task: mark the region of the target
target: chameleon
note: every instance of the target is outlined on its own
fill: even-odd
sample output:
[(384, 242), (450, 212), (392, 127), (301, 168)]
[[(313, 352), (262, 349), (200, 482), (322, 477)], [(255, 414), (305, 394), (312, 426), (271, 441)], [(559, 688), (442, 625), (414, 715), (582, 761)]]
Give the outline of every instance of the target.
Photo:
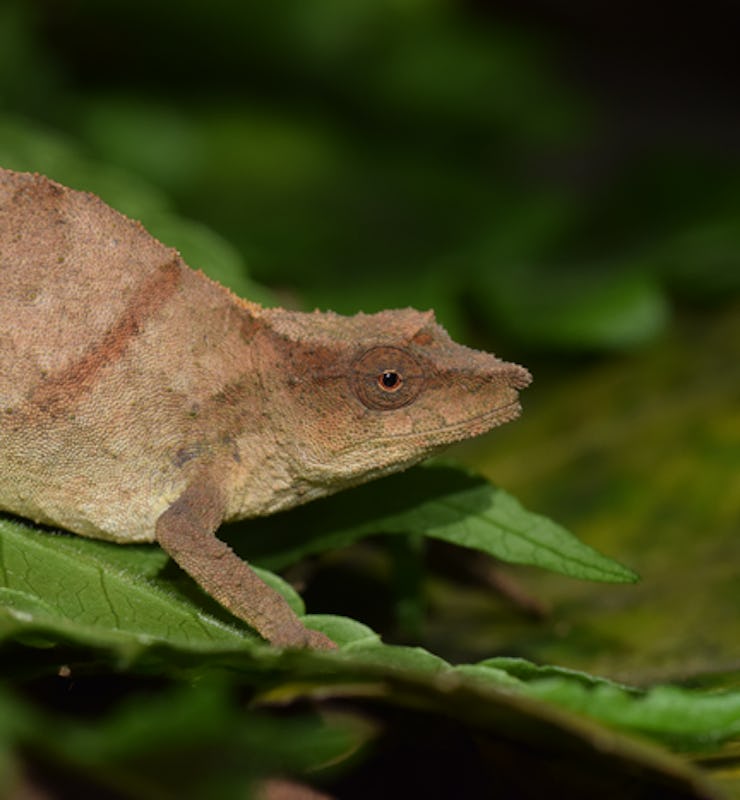
[(527, 369), (454, 342), (431, 313), (406, 308), (352, 316), (269, 308), (242, 298), (185, 264), (177, 251), (159, 242), (140, 224), (111, 208), (93, 194), (71, 189), (41, 175), (0, 169), (0, 510), (86, 537), (121, 543), (156, 542), (208, 594), (274, 646), (330, 648), (335, 644), (324, 634), (306, 627), (283, 599), (216, 535), (222, 522), (271, 514), (410, 466), (454, 442), (484, 433), (520, 414), (519, 391), (531, 382)]

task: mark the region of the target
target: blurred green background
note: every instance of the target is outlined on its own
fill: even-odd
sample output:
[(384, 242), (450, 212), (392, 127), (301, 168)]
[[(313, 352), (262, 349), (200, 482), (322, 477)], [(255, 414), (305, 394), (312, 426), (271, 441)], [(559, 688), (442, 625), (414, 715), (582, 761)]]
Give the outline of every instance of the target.
[[(299, 0), (145, 3), (140, 0), (4, 0), (0, 5), (0, 165), (47, 174), (73, 187), (94, 191), (182, 251), (185, 258), (253, 299), (307, 309), (317, 306), (347, 313), (406, 305), (433, 309), (456, 338), (528, 365), (536, 377), (521, 420), (454, 454), (644, 577), (637, 587), (590, 586), (532, 570), (506, 568), (509, 599), (492, 597), (491, 579), (463, 585), (432, 570), (424, 585), (429, 607), (420, 634), (428, 647), (451, 658), (470, 659), (502, 653), (584, 669), (640, 684), (658, 680), (737, 681), (740, 659), (740, 108), (736, 35), (740, 10), (718, 0), (685, 11), (627, 3), (417, 0)], [(341, 567), (367, 570), (352, 555)]]
[[(727, 21), (672, 17), (623, 6), (612, 15), (579, 4), (457, 3), (445, 0), (329, 0), (259, 2), (165, 3), (4, 0), (0, 12), (0, 154), (5, 165), (32, 168), (95, 191), (132, 214), (145, 217), (164, 239), (177, 234), (153, 218), (170, 210), (208, 226), (234, 246), (253, 278), (283, 293), (285, 302), (349, 312), (406, 304), (437, 309), (442, 320), (460, 336), (507, 343), (507, 351), (589, 353), (622, 350), (652, 342), (666, 330), (678, 301), (694, 306), (723, 302), (740, 287), (737, 250), (740, 185), (736, 72), (728, 72), (731, 11)], [(702, 24), (710, 28), (717, 41), (702, 39)]]

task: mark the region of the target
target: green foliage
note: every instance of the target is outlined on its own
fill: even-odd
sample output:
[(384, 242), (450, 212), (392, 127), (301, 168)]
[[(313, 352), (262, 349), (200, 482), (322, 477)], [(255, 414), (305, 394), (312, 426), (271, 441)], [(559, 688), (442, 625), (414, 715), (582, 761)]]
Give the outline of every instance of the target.
[(629, 582), (637, 579), (633, 572), (592, 550), (554, 522), (524, 509), (515, 498), (484, 480), (451, 467), (437, 465), (424, 467), (367, 484), (348, 492), (298, 508), (284, 514), (237, 525), (238, 533), (232, 539), (234, 546), (248, 558), (271, 568), (282, 568), (304, 556), (347, 544), (374, 533), (398, 534), (420, 534), (481, 551), (507, 562), (534, 565), (581, 579), (612, 582)]
[[(165, 554), (154, 546), (122, 546), (64, 534), (53, 534), (16, 522), (0, 519), (0, 593), (5, 631), (20, 634), (24, 624), (91, 644), (115, 646), (127, 652), (155, 641), (177, 648), (208, 650), (229, 645), (249, 652), (263, 647), (252, 634), (210, 615), (183, 596), (178, 572), (167, 575)], [(251, 561), (282, 568), (309, 554), (345, 545), (374, 533), (423, 533), (516, 562), (533, 564), (582, 578), (617, 581), (634, 580), (632, 572), (585, 546), (560, 527), (523, 509), (515, 500), (481, 480), (450, 468), (425, 469), (385, 480), (268, 520), (257, 520), (240, 526)], [(262, 573), (289, 601), (298, 613), (304, 612), (299, 596), (276, 576)]]
[[(443, 681), (432, 693), (463, 681), (480, 687), (486, 702), (511, 704), (522, 720), (524, 741), (544, 718), (574, 735), (570, 717), (551, 717), (551, 704), (688, 749), (727, 739), (737, 732), (734, 694), (718, 699), (672, 690), (642, 693), (588, 675), (509, 659), (490, 659), (480, 664), (455, 667), (422, 648), (386, 644), (368, 627), (343, 617), (306, 616), (307, 623), (329, 634), (340, 644), (340, 653), (286, 653), (281, 656), (237, 624), (225, 622), (219, 609), (202, 608), (203, 597), (191, 597), (180, 573), (166, 570), (166, 557), (156, 546), (120, 546), (36, 529), (7, 519), (0, 522), (1, 588), (0, 636), (39, 648), (63, 644), (109, 651), (122, 663), (166, 667), (176, 652), (201, 674), (207, 666), (225, 665), (272, 685), (280, 675), (289, 683), (272, 691), (303, 694), (290, 686), (320, 680), (331, 687), (395, 675), (412, 684), (432, 675)], [(59, 722), (4, 732), (7, 739), (30, 737), (42, 751), (103, 785), (116, 784), (134, 797), (154, 791), (165, 776), (170, 790), (187, 785), (195, 798), (213, 791), (234, 797), (242, 787), (280, 770), (299, 775), (330, 758), (324, 745), (341, 749), (340, 762), (368, 733), (356, 720), (355, 742), (335, 724), (324, 725), (321, 734), (308, 722), (288, 726), (241, 715), (226, 702), (223, 683), (205, 684), (196, 692), (174, 689), (144, 709), (136, 702), (93, 727)], [(271, 525), (272, 529), (252, 538), (263, 562), (280, 564), (378, 532), (421, 532), (518, 561), (544, 565), (581, 577), (629, 581), (632, 573), (574, 540), (566, 531), (527, 511), (508, 496), (466, 473), (440, 466), (420, 469), (249, 526)], [(219, 773), (171, 771), (168, 755), (148, 756), (161, 740), (178, 759), (191, 748), (218, 751)], [(261, 573), (285, 594), (300, 614), (302, 602), (277, 576)], [(308, 734), (315, 745), (311, 751), (291, 745)], [(278, 533), (301, 530), (302, 545)], [(529, 699), (524, 706), (511, 699), (513, 693)], [(245, 761), (235, 757), (245, 749), (254, 755)], [(665, 765), (651, 764), (649, 769), (661, 773)], [(311, 517), (325, 527), (312, 530)], [(451, 713), (466, 715), (465, 704), (456, 710)], [(432, 709), (437, 701), (427, 700), (422, 705)], [(492, 732), (503, 723), (492, 721)]]

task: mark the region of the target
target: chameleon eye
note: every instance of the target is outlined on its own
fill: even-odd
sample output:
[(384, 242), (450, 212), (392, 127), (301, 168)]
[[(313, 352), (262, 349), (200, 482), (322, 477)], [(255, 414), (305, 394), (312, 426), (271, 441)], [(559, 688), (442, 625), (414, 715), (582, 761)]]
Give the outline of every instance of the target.
[(424, 376), (422, 365), (414, 355), (401, 348), (381, 346), (369, 349), (354, 362), (352, 373), (352, 387), (359, 400), (368, 408), (379, 410), (391, 410), (403, 407), (414, 401), (424, 386)]
[(381, 388), (387, 391), (391, 391), (392, 392), (397, 391), (402, 387), (403, 379), (400, 373), (394, 370), (387, 370), (378, 376), (378, 382)]

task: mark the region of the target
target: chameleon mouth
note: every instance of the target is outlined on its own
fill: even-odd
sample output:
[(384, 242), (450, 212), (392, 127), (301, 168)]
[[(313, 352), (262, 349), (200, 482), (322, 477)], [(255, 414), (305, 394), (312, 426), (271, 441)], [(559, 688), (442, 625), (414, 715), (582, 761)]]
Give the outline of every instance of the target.
[[(518, 398), (508, 403), (454, 423), (421, 431), (414, 431), (379, 437), (368, 443), (375, 449), (391, 445), (400, 441), (407, 441), (417, 439), (428, 441), (428, 446), (423, 448), (425, 452), (444, 447), (462, 439), (471, 438), (487, 432), (500, 425), (513, 420), (519, 416), (521, 409), (520, 402)], [(341, 457), (358, 449), (355, 447), (349, 446), (335, 452), (335, 457)], [(413, 463), (421, 460), (424, 456), (419, 454), (413, 458)]]
[[(413, 432), (386, 437), (376, 440), (378, 444), (408, 439), (434, 437), (438, 435), (445, 437), (445, 441), (439, 443), (439, 446), (456, 441), (456, 438), (447, 439), (448, 435), (464, 432), (465, 436), (460, 438), (471, 438), (482, 434), (518, 417), (521, 411), (521, 406), (518, 398), (510, 402), (472, 417), (467, 418), (458, 422), (421, 432)], [(432, 446), (437, 445), (433, 441)]]

